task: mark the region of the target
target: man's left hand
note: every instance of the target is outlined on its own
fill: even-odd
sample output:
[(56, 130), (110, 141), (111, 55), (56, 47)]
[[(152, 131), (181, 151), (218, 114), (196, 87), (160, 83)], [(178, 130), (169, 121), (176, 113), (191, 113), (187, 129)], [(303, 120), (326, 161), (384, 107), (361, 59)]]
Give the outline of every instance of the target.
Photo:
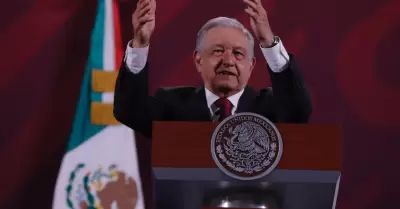
[(274, 41), (274, 36), (269, 23), (267, 13), (263, 6), (262, 5), (261, 0), (243, 0), (244, 3), (248, 6), (245, 10), (246, 13), (250, 15), (250, 24), (254, 34), (259, 41), (262, 48), (268, 47), (272, 45)]

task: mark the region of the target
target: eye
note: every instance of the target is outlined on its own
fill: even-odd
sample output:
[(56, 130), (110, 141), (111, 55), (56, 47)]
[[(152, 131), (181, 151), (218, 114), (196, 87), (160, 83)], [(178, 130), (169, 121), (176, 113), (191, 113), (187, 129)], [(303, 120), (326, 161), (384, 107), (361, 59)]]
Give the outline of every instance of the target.
[(236, 50), (234, 51), (233, 52), (233, 53), (237, 59), (242, 59), (244, 56), (245, 55), (241, 52)]
[(218, 55), (224, 54), (222, 53), (225, 52), (221, 49), (214, 49), (213, 52), (213, 54)]

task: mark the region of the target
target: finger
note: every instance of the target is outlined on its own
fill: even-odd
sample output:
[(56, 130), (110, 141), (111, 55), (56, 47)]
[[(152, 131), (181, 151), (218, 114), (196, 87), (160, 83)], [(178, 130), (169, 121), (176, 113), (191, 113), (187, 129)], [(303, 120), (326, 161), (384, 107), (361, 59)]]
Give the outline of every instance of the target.
[(254, 9), (248, 8), (247, 9), (246, 7), (245, 12), (251, 16), (252, 18), (256, 19), (258, 14), (257, 13), (252, 10)]
[(151, 3), (153, 7), (154, 11), (156, 8), (156, 1), (154, 0), (152, 0)]
[(156, 5), (155, 1), (154, 0), (150, 2), (151, 10), (150, 8), (149, 14), (154, 15), (155, 15)]
[(253, 1), (255, 0), (243, 0), (244, 4), (245, 3), (251, 8), (255, 11), (258, 11), (258, 4)]
[(152, 6), (153, 5), (149, 4), (148, 5), (143, 8), (144, 9), (139, 10), (138, 14), (138, 18), (142, 17), (147, 14), (150, 13), (151, 8), (152, 10)]
[(139, 24), (142, 25), (146, 23), (154, 20), (154, 16), (152, 15), (151, 15), (148, 14), (138, 19)]
[(151, 4), (152, 3), (148, 0), (140, 0), (137, 4), (137, 9), (135, 10), (139, 11), (143, 9), (145, 7)]
[(261, 0), (249, 0), (251, 1), (257, 4), (257, 5), (261, 5)]

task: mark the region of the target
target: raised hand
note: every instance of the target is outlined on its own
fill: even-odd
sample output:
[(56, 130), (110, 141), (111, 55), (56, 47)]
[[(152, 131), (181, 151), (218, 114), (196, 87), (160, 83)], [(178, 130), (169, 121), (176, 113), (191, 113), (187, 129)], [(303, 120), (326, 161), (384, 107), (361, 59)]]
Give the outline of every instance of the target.
[(150, 39), (155, 27), (155, 19), (156, 1), (154, 0), (139, 0), (137, 4), (137, 8), (136, 9), (132, 15), (133, 35), (132, 43), (132, 47), (145, 47), (149, 45)]
[(271, 46), (274, 40), (274, 36), (270, 26), (266, 10), (264, 8), (261, 2), (261, 0), (243, 0), (244, 3), (248, 6), (245, 10), (246, 13), (249, 14), (250, 18), (250, 24), (254, 34), (259, 41), (261, 46), (262, 47), (266, 47)]

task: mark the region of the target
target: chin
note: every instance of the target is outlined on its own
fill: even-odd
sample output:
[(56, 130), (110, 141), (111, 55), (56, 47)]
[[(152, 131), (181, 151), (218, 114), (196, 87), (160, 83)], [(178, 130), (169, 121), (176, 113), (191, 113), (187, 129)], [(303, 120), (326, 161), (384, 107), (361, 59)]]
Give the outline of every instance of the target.
[(232, 91), (238, 88), (238, 86), (236, 85), (234, 85), (230, 83), (221, 83), (223, 82), (219, 83), (215, 85), (217, 90), (220, 92), (227, 93)]

